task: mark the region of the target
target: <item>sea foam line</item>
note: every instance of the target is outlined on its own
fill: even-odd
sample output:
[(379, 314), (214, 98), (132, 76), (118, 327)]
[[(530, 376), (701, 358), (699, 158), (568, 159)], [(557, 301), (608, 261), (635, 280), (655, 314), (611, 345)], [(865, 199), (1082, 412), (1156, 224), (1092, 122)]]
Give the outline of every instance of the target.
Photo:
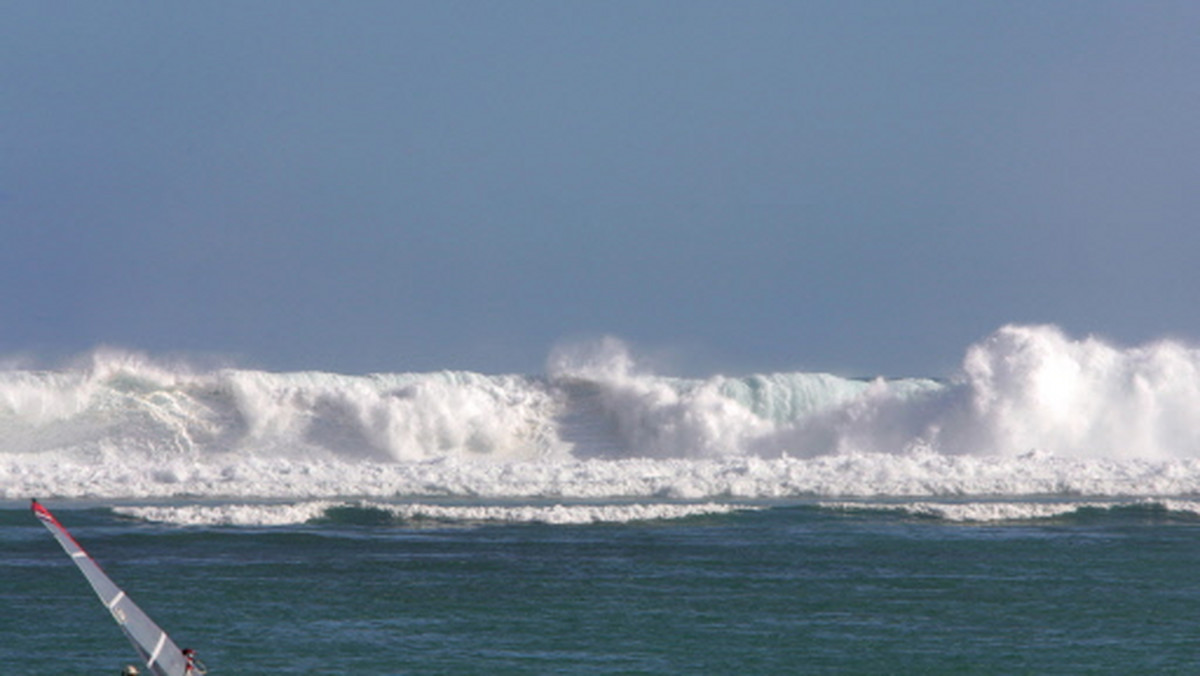
[(0, 499), (21, 499), (31, 496), (67, 498), (162, 499), (321, 500), (353, 498), (454, 497), (497, 499), (604, 500), (614, 498), (669, 499), (673, 500), (877, 497), (916, 498), (967, 496), (1003, 498), (1043, 495), (1118, 499), (1129, 496), (1191, 496), (1200, 493), (1200, 461), (1085, 460), (1036, 455), (1013, 458), (986, 458), (921, 452), (901, 455), (854, 453), (810, 459), (741, 457), (716, 460), (640, 459), (526, 463), (478, 463), (466, 462), (392, 463), (235, 459), (194, 462), (171, 461), (155, 465), (124, 457), (97, 465), (68, 461), (52, 462), (44, 454), (34, 462), (0, 460)]
[(715, 503), (691, 504), (658, 503), (616, 504), (494, 505), (442, 505), (418, 503), (394, 504), (369, 502), (309, 501), (289, 504), (248, 504), (118, 507), (114, 509), (116, 513), (147, 521), (183, 526), (226, 526), (261, 527), (299, 525), (326, 517), (332, 509), (347, 508), (385, 512), (400, 521), (427, 520), (454, 523), (540, 523), (556, 525), (579, 525), (679, 519), (696, 516), (725, 514), (737, 511), (759, 509), (750, 505)]
[(993, 522), (1046, 520), (1073, 514), (1090, 509), (1109, 511), (1125, 508), (1142, 507), (1160, 507), (1169, 512), (1200, 516), (1200, 501), (1147, 498), (1128, 501), (1081, 501), (1061, 502), (1015, 501), (949, 502), (919, 501), (899, 503), (893, 502), (822, 502), (817, 505), (825, 509), (850, 512), (862, 511), (881, 512), (897, 512), (907, 515), (932, 518), (953, 522), (989, 523)]

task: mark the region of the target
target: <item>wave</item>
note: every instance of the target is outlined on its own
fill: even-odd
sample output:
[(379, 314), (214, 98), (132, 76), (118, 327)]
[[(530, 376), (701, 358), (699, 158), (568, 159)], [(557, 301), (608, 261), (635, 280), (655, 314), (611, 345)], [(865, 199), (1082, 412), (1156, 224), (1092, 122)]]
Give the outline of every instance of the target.
[(552, 353), (545, 375), (495, 375), (455, 372), (349, 375), (315, 372), (278, 373), (241, 369), (198, 369), (120, 351), (99, 350), (75, 366), (53, 370), (9, 368), (0, 372), (0, 498), (183, 496), (303, 497), (424, 495), (507, 496), (742, 496), (1103, 494), (1161, 495), (1200, 492), (1200, 350), (1173, 340), (1122, 348), (1093, 337), (1075, 340), (1053, 326), (1008, 326), (967, 349), (960, 371), (950, 378), (858, 379), (819, 373), (785, 373), (679, 379), (642, 370), (625, 345), (611, 339)]
[(893, 514), (904, 517), (963, 524), (1092, 523), (1118, 524), (1124, 521), (1174, 521), (1192, 524), (1200, 518), (1200, 501), (1153, 498), (1117, 500), (1081, 500), (1028, 499), (1017, 501), (861, 501), (800, 503), (681, 502), (510, 504), (447, 504), (402, 502), (316, 500), (284, 503), (253, 503), (121, 506), (111, 509), (117, 515), (153, 523), (187, 527), (274, 527), (329, 523), (339, 525), (380, 526), (426, 526), (508, 524), (584, 525), (666, 521), (793, 508), (835, 514)]
[(993, 501), (975, 502), (932, 502), (882, 503), (860, 502), (820, 503), (819, 507), (826, 510), (851, 513), (895, 513), (907, 516), (961, 523), (1000, 523), (1101, 521), (1111, 523), (1119, 519), (1150, 520), (1160, 521), (1173, 520), (1193, 523), (1200, 518), (1200, 501), (1143, 498), (1123, 501), (1030, 501), (1008, 502)]
[(245, 504), (117, 507), (113, 511), (118, 514), (150, 522), (182, 526), (217, 526), (262, 527), (298, 525), (326, 521), (348, 525), (479, 524), (497, 523), (510, 524), (534, 523), (558, 525), (581, 525), (671, 520), (760, 509), (756, 506), (718, 503), (684, 504), (659, 503), (611, 504), (495, 505), (445, 505), (421, 503), (398, 504), (374, 502), (308, 501), (288, 504)]

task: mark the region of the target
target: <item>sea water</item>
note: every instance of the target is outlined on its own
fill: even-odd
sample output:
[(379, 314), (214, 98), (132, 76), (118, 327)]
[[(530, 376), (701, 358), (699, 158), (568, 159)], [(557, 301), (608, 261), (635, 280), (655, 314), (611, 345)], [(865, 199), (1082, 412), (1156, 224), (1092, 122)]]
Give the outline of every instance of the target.
[(967, 350), (961, 371), (946, 379), (854, 379), (802, 373), (684, 379), (648, 373), (615, 341), (552, 356), (546, 375), (506, 376), (460, 373), (350, 375), (203, 369), (125, 353), (99, 352), (78, 364), (44, 371), (14, 364), (0, 375), (0, 660), (16, 674), (114, 673), (135, 655), (82, 577), (29, 510), (28, 498), (41, 498), (112, 577), (181, 645), (196, 647), (214, 674), (359, 674), (1198, 673), (1200, 657), (1200, 350), (1172, 341), (1127, 348), (1068, 336), (1052, 327), (1007, 327)]
[[(342, 506), (299, 524), (255, 526), (161, 524), (135, 516), (141, 508), (64, 505), (57, 514), (102, 565), (180, 644), (196, 647), (215, 674), (725, 674), (1196, 673), (1200, 668), (1198, 609), (1200, 605), (1200, 517), (1155, 503), (1072, 506), (992, 521), (960, 521), (903, 503), (754, 503), (681, 517), (605, 523), (486, 520), (449, 517), (459, 505), (437, 503), (439, 517), (401, 516), (384, 507)], [(7, 611), (0, 616), (0, 658), (14, 674), (115, 674), (134, 653), (75, 568), (25, 507), (9, 505), (1, 513), (0, 592)], [(157, 515), (175, 508), (156, 504)]]

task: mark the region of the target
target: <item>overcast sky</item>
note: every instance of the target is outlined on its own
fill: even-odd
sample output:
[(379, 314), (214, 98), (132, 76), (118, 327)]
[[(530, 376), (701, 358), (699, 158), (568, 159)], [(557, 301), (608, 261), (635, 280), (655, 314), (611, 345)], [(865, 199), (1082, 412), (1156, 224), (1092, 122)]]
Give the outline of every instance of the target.
[(825, 370), (856, 375), (944, 375), (954, 372), (967, 345), (1007, 323), (1046, 323), (1131, 344), (1166, 336), (1200, 338), (1200, 2), (567, 1), (199, 2), (0, 0), (0, 353), (57, 357), (107, 345), (151, 352), (226, 355), (245, 365), (276, 370), (539, 372), (559, 342), (611, 334), (648, 353), (673, 355), (679, 371)]

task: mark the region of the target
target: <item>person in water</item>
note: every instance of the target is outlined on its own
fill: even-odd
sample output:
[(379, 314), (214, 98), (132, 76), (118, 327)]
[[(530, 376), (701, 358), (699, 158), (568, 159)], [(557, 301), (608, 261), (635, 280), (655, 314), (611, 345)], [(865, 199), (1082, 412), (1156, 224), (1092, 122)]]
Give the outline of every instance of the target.
[[(182, 651), (184, 657), (186, 661), (185, 670), (185, 674), (189, 676), (195, 675), (200, 676), (206, 674), (206, 667), (196, 657), (196, 652), (189, 648)], [(121, 670), (120, 676), (140, 676), (141, 672), (135, 665), (128, 665)]]
[(185, 674), (188, 676), (195, 675), (199, 676), (207, 673), (206, 667), (197, 659), (195, 650), (188, 648), (181, 651), (186, 660)]
[[(183, 655), (186, 659), (185, 674), (190, 675), (194, 674), (198, 676), (206, 673), (205, 667), (197, 660), (195, 651), (189, 648), (182, 651)], [(121, 676), (139, 676), (141, 672), (135, 665), (128, 665), (121, 671)]]

